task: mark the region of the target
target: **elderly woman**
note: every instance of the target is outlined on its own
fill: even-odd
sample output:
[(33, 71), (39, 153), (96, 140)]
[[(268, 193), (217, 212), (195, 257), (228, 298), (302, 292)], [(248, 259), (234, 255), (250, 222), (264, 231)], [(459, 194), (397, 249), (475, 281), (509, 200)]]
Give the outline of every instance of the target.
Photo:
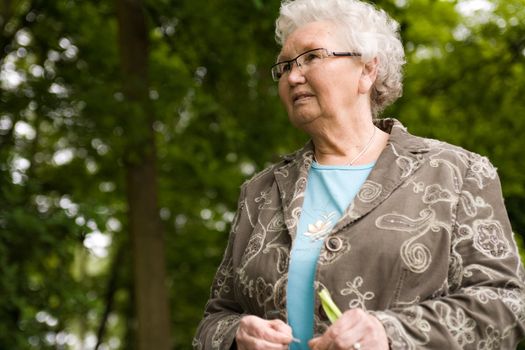
[[(443, 142), (412, 136), (396, 119), (373, 119), (401, 94), (401, 69), (405, 56), (397, 31), (399, 26), (383, 12), (366, 3), (355, 0), (296, 0), (283, 2), (277, 22), (276, 36), (283, 49), (271, 71), (292, 124), (308, 134), (312, 139), (305, 147), (257, 175), (242, 186), (238, 209), (225, 254), (214, 280), (211, 295), (194, 341), (196, 349), (380, 349), (514, 349), (524, 334), (525, 318), (524, 274), (505, 208), (496, 171), (486, 158)], [(317, 291), (327, 288), (343, 314), (332, 325), (323, 310)]]

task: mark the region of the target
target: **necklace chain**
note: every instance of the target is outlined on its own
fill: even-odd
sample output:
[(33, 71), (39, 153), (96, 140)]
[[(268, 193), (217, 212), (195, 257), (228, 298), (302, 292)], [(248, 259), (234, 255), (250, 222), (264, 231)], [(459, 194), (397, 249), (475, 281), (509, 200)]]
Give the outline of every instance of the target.
[(351, 160), (349, 164), (352, 165), (361, 157), (362, 157), (369, 148), (371, 145), (375, 135), (377, 129), (374, 125), (374, 129), (372, 135), (369, 140), (368, 142), (358, 155)]
[[(352, 166), (356, 161), (362, 157), (369, 148), (371, 145), (373, 140), (376, 133), (377, 128), (374, 125), (374, 129), (372, 135), (365, 146), (363, 148), (349, 163), (350, 166)], [(315, 156), (315, 151), (314, 153), (314, 160), (317, 161), (317, 160)]]

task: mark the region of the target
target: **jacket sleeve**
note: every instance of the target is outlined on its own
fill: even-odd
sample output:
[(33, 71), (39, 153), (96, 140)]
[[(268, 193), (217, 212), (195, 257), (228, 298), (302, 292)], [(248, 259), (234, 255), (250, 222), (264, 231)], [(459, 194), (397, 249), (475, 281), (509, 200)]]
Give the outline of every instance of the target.
[(503, 201), (499, 179), (495, 169), (486, 158), (480, 156), (471, 158), (469, 167), (463, 179), (455, 214), (455, 224), (451, 233), (448, 285), (447, 292), (428, 300), (406, 307), (374, 312), (375, 316), (382, 322), (386, 330), (392, 349), (515, 349), (520, 339), (524, 337), (525, 325), (525, 305), (524, 272)]
[(216, 273), (212, 284), (210, 296), (205, 308), (204, 316), (198, 327), (192, 344), (195, 349), (219, 349), (226, 350), (234, 347), (234, 341), (239, 322), (243, 313), (243, 309), (236, 299), (233, 285), (234, 273), (234, 249), (238, 228), (242, 226), (241, 221), (245, 220), (247, 215), (245, 208), (245, 187), (243, 185), (239, 199), (237, 211), (233, 220), (228, 242), (225, 253)]

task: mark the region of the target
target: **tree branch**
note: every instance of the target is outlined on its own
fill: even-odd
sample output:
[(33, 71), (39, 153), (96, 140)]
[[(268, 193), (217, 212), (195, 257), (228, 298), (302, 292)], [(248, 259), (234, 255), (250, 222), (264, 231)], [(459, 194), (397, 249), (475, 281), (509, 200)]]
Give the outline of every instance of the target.
[(109, 315), (113, 309), (114, 299), (115, 294), (118, 287), (119, 269), (122, 264), (124, 253), (123, 244), (118, 247), (117, 253), (114, 259), (111, 270), (107, 285), (105, 299), (105, 307), (104, 312), (101, 319), (97, 333), (97, 341), (96, 345), (94, 349), (98, 350), (101, 345), (106, 332), (106, 328)]

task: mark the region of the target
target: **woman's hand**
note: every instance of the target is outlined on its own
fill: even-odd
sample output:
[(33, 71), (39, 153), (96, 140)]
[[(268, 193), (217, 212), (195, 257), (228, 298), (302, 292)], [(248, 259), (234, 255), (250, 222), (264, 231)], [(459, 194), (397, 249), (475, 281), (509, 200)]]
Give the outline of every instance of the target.
[(287, 349), (289, 344), (292, 340), (292, 332), (291, 327), (282, 321), (277, 319), (271, 320), (267, 320), (254, 316), (250, 315), (248, 316), (244, 316), (241, 320), (235, 337), (237, 345), (237, 349), (242, 350), (273, 349)]
[(312, 350), (334, 350), (345, 349), (356, 350), (360, 349), (365, 350), (389, 350), (388, 341), (385, 330), (381, 322), (375, 317), (360, 309), (353, 309), (347, 311), (331, 326), (327, 330), (323, 335), (312, 339), (308, 344)]

